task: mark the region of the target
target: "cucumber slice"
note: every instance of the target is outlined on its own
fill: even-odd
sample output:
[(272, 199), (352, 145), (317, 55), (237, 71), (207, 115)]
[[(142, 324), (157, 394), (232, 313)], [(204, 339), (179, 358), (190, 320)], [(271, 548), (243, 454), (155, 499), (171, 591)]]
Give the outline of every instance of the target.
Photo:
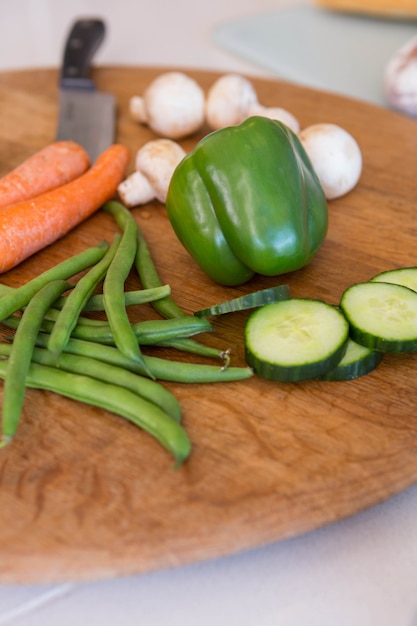
[(354, 341), (371, 349), (386, 352), (411, 352), (417, 350), (417, 293), (405, 286), (389, 283), (373, 281), (365, 283), (359, 283), (348, 288), (342, 295), (340, 306), (349, 322), (351, 328), (350, 335)]
[(290, 298), (290, 291), (288, 285), (280, 285), (278, 286), (258, 291), (206, 308), (194, 312), (195, 316), (203, 317), (216, 316), (228, 313), (260, 307), (270, 303)]
[(329, 381), (346, 381), (355, 379), (372, 371), (379, 365), (383, 357), (383, 352), (376, 351), (356, 343), (351, 339), (349, 339), (345, 354), (335, 368), (323, 374), (319, 379)]
[(335, 367), (345, 352), (348, 340), (349, 326), (347, 320), (338, 308), (319, 300), (307, 299), (290, 299), (266, 305), (252, 313), (248, 318), (245, 329), (245, 346), (247, 362), (259, 376), (267, 379), (290, 382), (319, 377), (325, 372)]
[(391, 283), (401, 285), (409, 288), (413, 290), (413, 291), (417, 291), (417, 267), (408, 267), (406, 268), (402, 268), (390, 270), (385, 271), (378, 274), (371, 279), (371, 282), (380, 282)]

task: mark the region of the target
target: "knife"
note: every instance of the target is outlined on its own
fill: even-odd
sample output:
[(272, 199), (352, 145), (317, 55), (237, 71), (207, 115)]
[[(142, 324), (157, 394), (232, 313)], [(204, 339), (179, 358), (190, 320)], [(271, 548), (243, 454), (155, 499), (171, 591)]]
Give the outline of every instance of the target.
[(81, 144), (85, 148), (93, 163), (100, 154), (114, 142), (115, 130), (115, 116), (116, 104), (113, 94), (99, 92), (90, 77), (91, 67), (91, 61), (97, 49), (103, 41), (105, 34), (105, 23), (99, 19), (80, 19), (74, 23), (69, 33), (65, 47), (60, 77), (59, 111), (57, 135), (57, 140), (71, 140)]

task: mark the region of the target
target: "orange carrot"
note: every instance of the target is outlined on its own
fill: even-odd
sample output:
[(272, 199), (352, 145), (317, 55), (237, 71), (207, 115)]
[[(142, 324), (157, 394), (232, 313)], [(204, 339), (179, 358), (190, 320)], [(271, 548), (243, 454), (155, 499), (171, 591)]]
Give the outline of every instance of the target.
[(67, 184), (23, 202), (8, 206), (0, 210), (0, 273), (7, 271), (25, 259), (63, 236), (78, 224), (91, 215), (116, 194), (117, 187), (125, 176), (129, 158), (129, 151), (125, 146), (114, 144), (104, 152), (87, 172)]
[(52, 143), (31, 156), (14, 169), (0, 179), (0, 208), (32, 198), (71, 181), (84, 173), (90, 165), (89, 156), (83, 147), (77, 143), (70, 141), (60, 141)]

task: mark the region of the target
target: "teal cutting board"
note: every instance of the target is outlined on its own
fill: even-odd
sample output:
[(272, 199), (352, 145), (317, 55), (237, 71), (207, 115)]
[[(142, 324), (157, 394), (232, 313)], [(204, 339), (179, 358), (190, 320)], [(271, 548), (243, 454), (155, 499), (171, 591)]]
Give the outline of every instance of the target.
[(383, 77), (387, 62), (400, 46), (417, 34), (417, 20), (404, 20), (369, 17), (332, 11), (310, 6), (300, 6), (255, 15), (220, 25), (216, 28), (213, 35), (216, 42), (222, 47), (233, 53), (278, 76), (306, 86), (318, 88), (353, 97), (384, 106)]

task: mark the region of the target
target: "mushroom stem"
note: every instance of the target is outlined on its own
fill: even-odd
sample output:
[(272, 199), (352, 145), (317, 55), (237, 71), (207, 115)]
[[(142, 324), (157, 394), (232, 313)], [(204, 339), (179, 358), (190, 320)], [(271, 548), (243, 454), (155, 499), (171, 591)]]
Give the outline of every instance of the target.
[(129, 106), (129, 112), (132, 118), (136, 121), (145, 125), (148, 121), (148, 117), (146, 112), (146, 108), (144, 98), (140, 96), (134, 96), (130, 99)]
[(125, 205), (129, 208), (144, 204), (156, 198), (155, 191), (145, 176), (140, 171), (135, 171), (120, 183), (117, 189), (120, 198)]

